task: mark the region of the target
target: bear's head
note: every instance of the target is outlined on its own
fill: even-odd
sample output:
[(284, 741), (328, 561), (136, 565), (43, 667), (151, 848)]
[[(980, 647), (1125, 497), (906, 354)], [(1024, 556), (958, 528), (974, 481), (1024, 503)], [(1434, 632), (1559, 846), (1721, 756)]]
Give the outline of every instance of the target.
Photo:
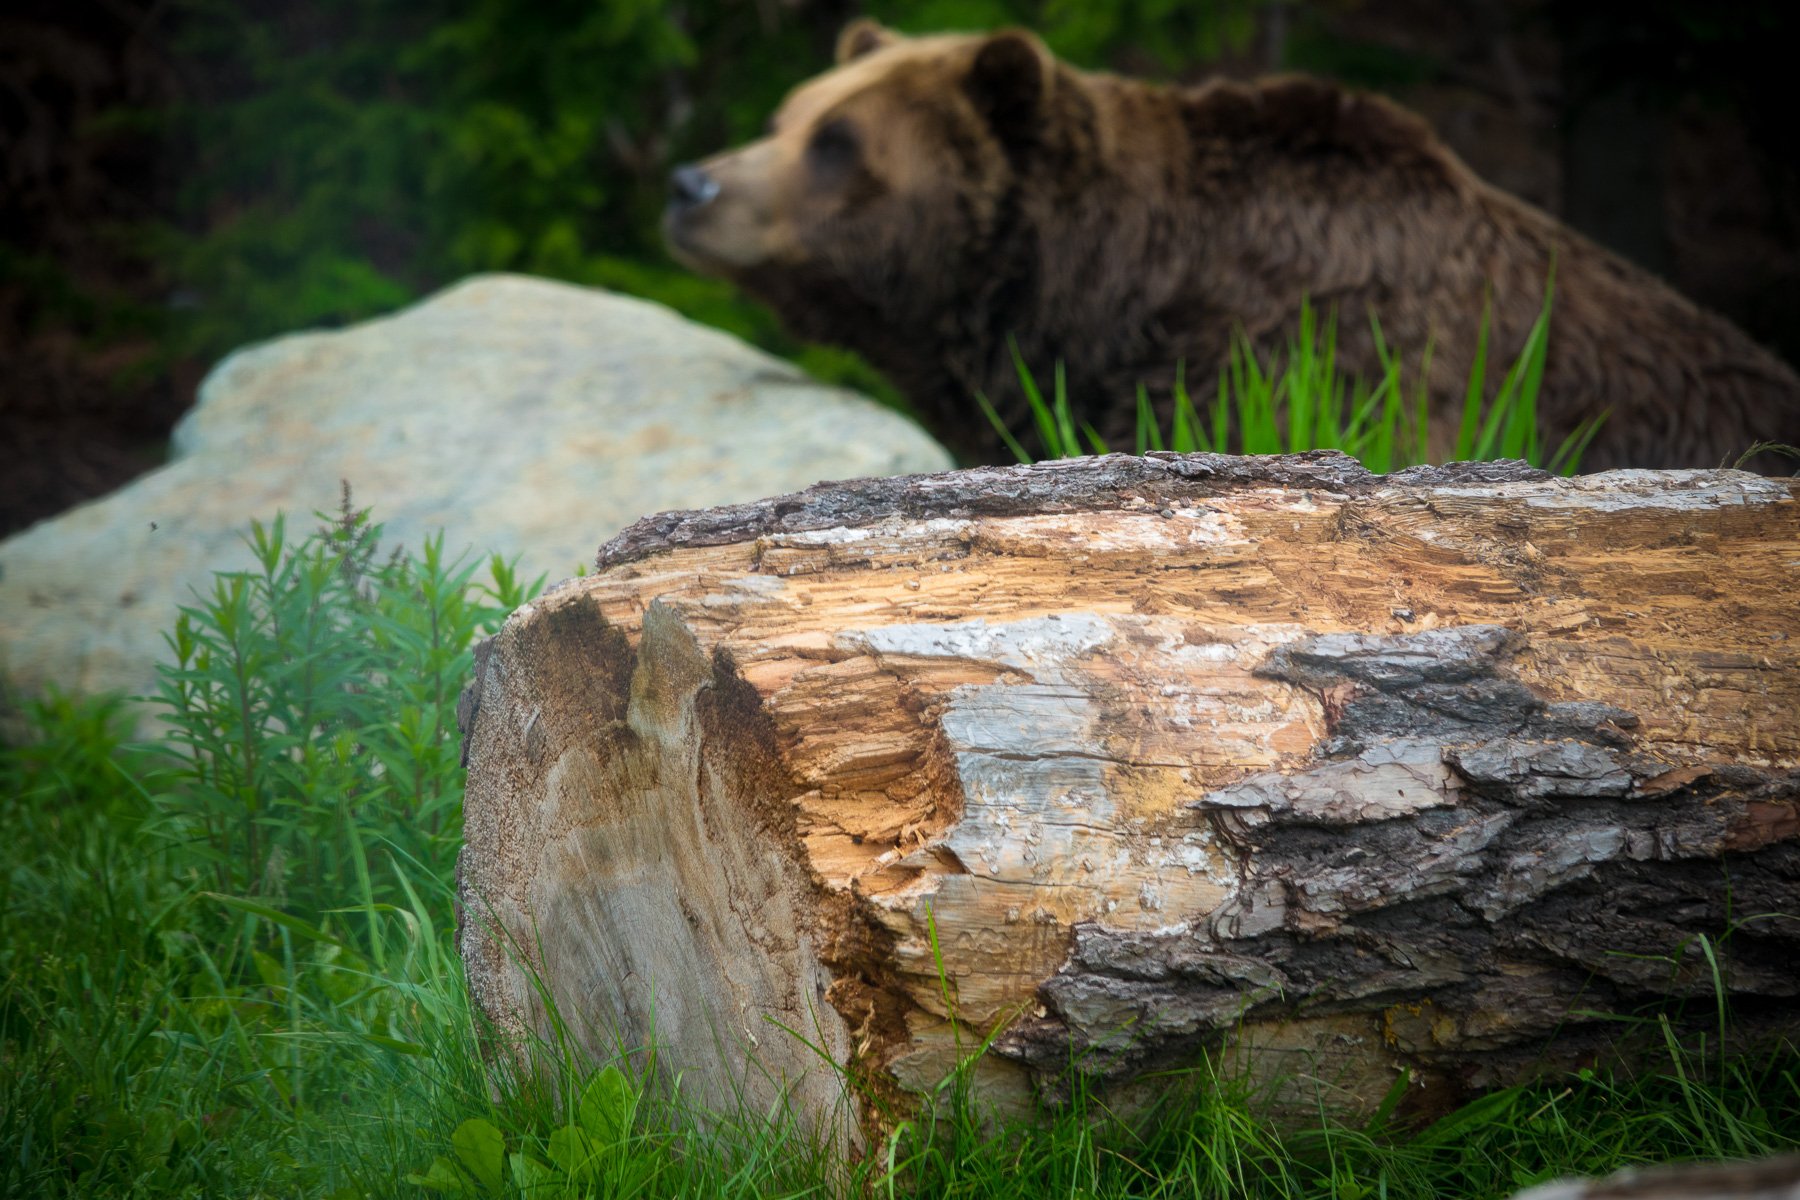
[(1025, 32), (907, 38), (865, 20), (852, 23), (839, 38), (836, 68), (792, 91), (760, 140), (674, 171), (663, 229), (674, 256), (697, 271), (729, 278), (772, 305), (801, 334), (855, 343), (845, 325), (906, 320), (954, 307), (965, 310), (993, 261), (994, 242), (1018, 225), (1009, 209), (1020, 169), (1042, 131), (1058, 75), (1057, 63), (1037, 38)]

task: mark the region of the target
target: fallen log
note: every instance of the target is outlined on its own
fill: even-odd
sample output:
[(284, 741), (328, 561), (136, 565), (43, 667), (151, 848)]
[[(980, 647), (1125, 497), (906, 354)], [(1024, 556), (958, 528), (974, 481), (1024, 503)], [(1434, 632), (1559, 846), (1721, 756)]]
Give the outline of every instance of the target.
[(1758, 1160), (1677, 1164), (1624, 1170), (1600, 1180), (1564, 1180), (1537, 1186), (1516, 1194), (1511, 1200), (1800, 1200), (1800, 1154)]
[(711, 1104), (788, 1094), (813, 1118), (839, 1110), (849, 1079), (862, 1132), (891, 1123), (986, 1038), (972, 1086), (1002, 1110), (1058, 1102), (1076, 1078), (1121, 1100), (1148, 1074), (1212, 1055), (1352, 1113), (1375, 1107), (1403, 1076), (1424, 1107), (1605, 1052), (1626, 1012), (1714, 1019), (1713, 989), (1724, 988), (1744, 1038), (1800, 1029), (1800, 483), (1731, 472), (1620, 472), (1561, 480), (1516, 464), (1466, 464), (1374, 477), (1343, 455), (1120, 457), (830, 485), (758, 504), (646, 518), (601, 549), (597, 570), (520, 609), (483, 649), (462, 712), (469, 766), (460, 941), (473, 998), (504, 1039), (549, 1035), (552, 1004), (588, 1053), (657, 1045), (657, 1070)]

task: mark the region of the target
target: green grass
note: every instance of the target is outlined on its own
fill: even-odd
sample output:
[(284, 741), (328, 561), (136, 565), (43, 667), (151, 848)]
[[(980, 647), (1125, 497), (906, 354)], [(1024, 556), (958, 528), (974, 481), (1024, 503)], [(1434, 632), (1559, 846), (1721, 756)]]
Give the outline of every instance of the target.
[(9, 847), (0, 903), (8, 935), (0, 952), (0, 1090), (0, 1178), (8, 1195), (337, 1195), (385, 1159), (394, 1185), (442, 1097), (483, 1084), (423, 1065), (466, 1054), (468, 1016), (448, 938), (450, 869), (460, 837), (461, 778), (452, 712), (473, 638), (527, 595), (505, 564), (491, 562), (484, 591), (430, 543), (417, 556), (375, 561), (374, 532), (347, 504), (324, 532), (290, 546), (281, 522), (253, 531), (254, 570), (217, 577), (212, 592), (182, 614), (170, 636), (176, 666), (164, 672), (159, 696), (169, 733), (155, 746), (124, 743), (118, 703), (41, 702), (30, 712), (38, 740), (0, 758)]
[(1494, 1197), (1556, 1174), (1605, 1172), (1626, 1164), (1800, 1149), (1800, 1052), (1788, 1045), (1750, 1059), (1669, 1040), (1660, 1062), (1632, 1078), (1587, 1071), (1492, 1095), (1424, 1130), (1331, 1124), (1278, 1132), (1242, 1085), (1201, 1068), (1169, 1079), (1170, 1095), (1153, 1119), (1123, 1122), (1083, 1094), (1052, 1122), (1030, 1131), (989, 1127), (958, 1073), (942, 1085), (939, 1104), (858, 1161), (842, 1162), (784, 1111), (705, 1113), (638, 1085), (654, 1047), (626, 1047), (615, 1064), (587, 1063), (561, 1038), (534, 1048), (534, 1075), (484, 1060), (453, 944), (452, 860), (460, 838), (461, 775), (451, 714), (472, 641), (533, 591), (499, 561), (476, 569), (446, 560), (439, 543), (393, 558), (375, 553), (376, 531), (348, 505), (317, 534), (293, 540), (280, 522), (252, 533), (253, 569), (220, 578), (171, 631), (176, 661), (159, 690), (169, 735), (149, 745), (127, 741), (118, 702), (48, 699), (30, 708), (34, 740), (0, 751), (0, 818), (7, 833), (0, 901), (0, 1196), (393, 1197), (422, 1195), (596, 1197)]
[[(1143, 385), (1138, 388), (1134, 452), (1156, 451), (1273, 454), (1328, 448), (1344, 450), (1377, 474), (1429, 462), (1428, 375), (1433, 348), (1425, 347), (1409, 383), (1403, 355), (1387, 345), (1375, 315), (1370, 315), (1371, 333), (1384, 370), (1374, 382), (1344, 375), (1338, 362), (1336, 312), (1321, 320), (1309, 300), (1302, 299), (1297, 330), (1282, 353), (1261, 360), (1245, 334), (1239, 329), (1211, 400), (1201, 412), (1190, 393), (1184, 364), (1177, 364), (1169, 423), (1163, 426)], [(1485, 306), (1465, 391), (1452, 458), (1459, 461), (1517, 458), (1565, 475), (1573, 474), (1604, 418), (1586, 421), (1554, 448), (1542, 444), (1536, 407), (1546, 361), (1554, 284), (1547, 282), (1543, 305), (1517, 357), (1490, 393), (1488, 382), (1488, 312)], [(978, 405), (1019, 462), (1108, 452), (1110, 448), (1090, 425), (1075, 422), (1062, 363), (1056, 363), (1048, 397), (1014, 344), (1013, 359), (1042, 453), (1034, 456), (1004, 423), (986, 396), (977, 396)]]

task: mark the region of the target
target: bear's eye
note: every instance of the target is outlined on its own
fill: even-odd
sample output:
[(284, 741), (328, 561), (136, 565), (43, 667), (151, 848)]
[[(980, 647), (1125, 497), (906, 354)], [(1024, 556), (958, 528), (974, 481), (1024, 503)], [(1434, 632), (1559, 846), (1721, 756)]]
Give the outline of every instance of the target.
[(841, 175), (855, 165), (859, 149), (856, 133), (846, 120), (838, 119), (823, 124), (814, 132), (807, 146), (806, 155), (810, 166), (819, 174), (829, 177)]

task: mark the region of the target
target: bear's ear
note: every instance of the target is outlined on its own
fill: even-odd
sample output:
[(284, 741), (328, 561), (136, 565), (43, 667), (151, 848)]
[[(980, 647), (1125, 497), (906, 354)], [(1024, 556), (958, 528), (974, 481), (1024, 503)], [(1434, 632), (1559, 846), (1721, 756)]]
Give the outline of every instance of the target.
[(978, 113), (988, 122), (1002, 142), (1010, 148), (1022, 146), (1031, 140), (1041, 119), (1051, 81), (1054, 62), (1048, 50), (1037, 37), (1023, 30), (1005, 30), (986, 38), (977, 51), (963, 86)]
[(858, 18), (845, 27), (839, 36), (836, 46), (835, 61), (840, 65), (853, 61), (900, 40), (900, 35), (882, 26), (871, 18)]

